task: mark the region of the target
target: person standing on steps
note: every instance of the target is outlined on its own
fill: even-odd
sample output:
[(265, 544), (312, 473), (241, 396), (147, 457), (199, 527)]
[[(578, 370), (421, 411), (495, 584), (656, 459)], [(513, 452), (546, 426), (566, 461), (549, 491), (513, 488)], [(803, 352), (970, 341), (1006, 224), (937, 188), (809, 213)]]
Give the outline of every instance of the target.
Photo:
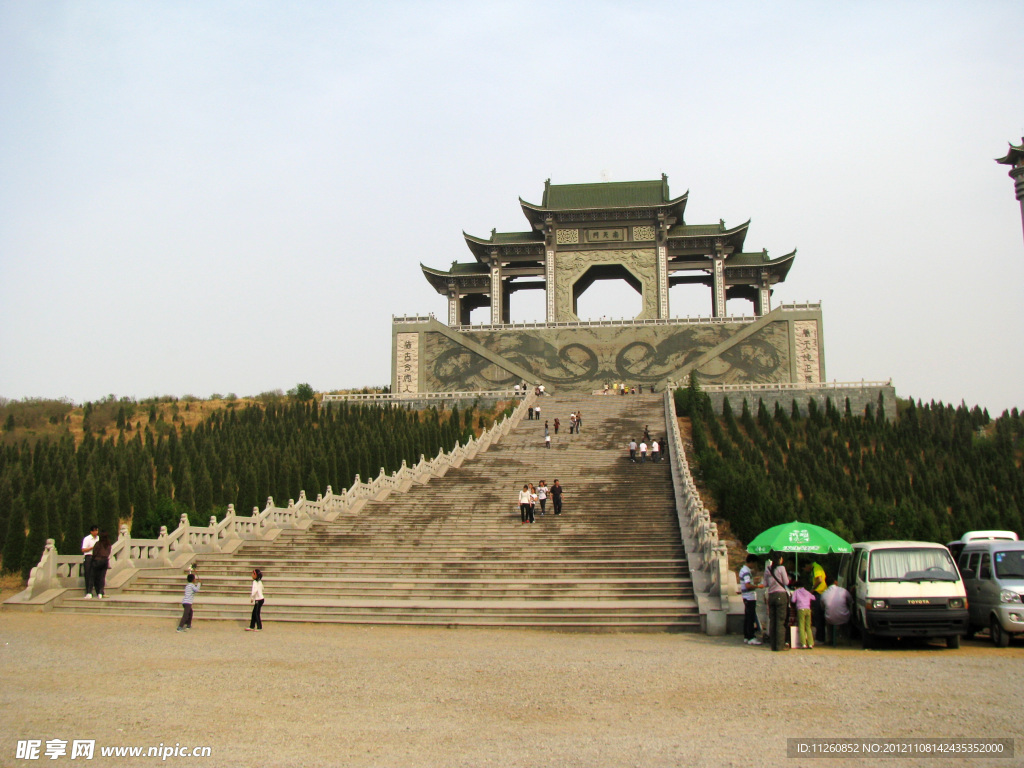
[(545, 434), (545, 447), (550, 450), (551, 444), (551, 438), (550, 434)]
[(554, 428), (554, 434), (557, 435), (559, 430), (560, 424), (560, 420), (556, 417), (554, 420), (553, 424)]
[(554, 514), (557, 516), (562, 514), (562, 503), (563, 489), (558, 479), (555, 479), (549, 493), (553, 501)]
[(246, 631), (262, 631), (261, 610), (265, 602), (262, 579), (263, 575), (260, 569), (253, 569), (252, 576), (251, 601), (253, 605), (250, 624)]
[(83, 573), (85, 581), (85, 598), (91, 600), (94, 586), (94, 577), (92, 564), (94, 547), (99, 540), (98, 533), (98, 526), (94, 524), (90, 526), (90, 533), (82, 540), (82, 551), (84, 556), (83, 563)]
[(576, 433), (579, 434), (581, 429), (582, 422), (581, 411), (577, 410), (575, 414), (576, 420)]
[(647, 451), (648, 447), (646, 442), (642, 441), (639, 446), (640, 456), (640, 463), (645, 463), (646, 461)]
[(652, 461), (656, 463), (660, 461), (660, 447), (658, 441), (654, 440), (651, 447)]
[(533, 521), (532, 514), (530, 509), (531, 503), (529, 484), (524, 484), (523, 488), (519, 495), (519, 503), (521, 515), (521, 524), (525, 524), (528, 520), (532, 523)]
[(549, 424), (547, 420), (545, 420), (544, 427), (544, 432), (545, 436), (549, 436)]
[(530, 522), (534, 523), (536, 514), (536, 510), (538, 499), (537, 491), (534, 485), (530, 482), (529, 486), (530, 500)]
[(93, 550), (92, 564), (93, 574), (93, 581), (97, 594), (97, 598), (102, 599), (104, 596), (106, 574), (109, 566), (109, 559), (112, 549), (108, 533), (104, 531), (100, 533), (99, 539)]
[(545, 509), (549, 491), (545, 481), (541, 480), (537, 488), (537, 496), (540, 507), (540, 515), (545, 515), (546, 511)]
[(571, 413), (569, 420), (570, 426), (570, 430), (569, 434), (571, 435), (574, 433), (576, 424), (575, 413)]

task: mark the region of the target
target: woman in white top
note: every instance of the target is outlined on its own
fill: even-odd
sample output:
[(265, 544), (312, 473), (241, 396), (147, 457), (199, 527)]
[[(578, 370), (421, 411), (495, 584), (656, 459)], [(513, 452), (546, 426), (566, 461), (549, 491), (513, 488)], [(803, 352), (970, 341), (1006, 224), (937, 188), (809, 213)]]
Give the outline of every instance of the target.
[(540, 514), (545, 515), (545, 506), (548, 495), (548, 488), (546, 485), (545, 481), (541, 480), (537, 489), (537, 495), (540, 506)]
[(264, 601), (262, 578), (262, 572), (258, 569), (254, 569), (252, 573), (253, 583), (252, 581), (251, 601), (254, 605), (251, 616), (250, 626), (246, 631), (262, 631), (261, 612)]
[(519, 503), (521, 515), (521, 524), (525, 524), (529, 520), (532, 524), (533, 518), (531, 510), (531, 497), (529, 485), (524, 485), (522, 490), (519, 494)]

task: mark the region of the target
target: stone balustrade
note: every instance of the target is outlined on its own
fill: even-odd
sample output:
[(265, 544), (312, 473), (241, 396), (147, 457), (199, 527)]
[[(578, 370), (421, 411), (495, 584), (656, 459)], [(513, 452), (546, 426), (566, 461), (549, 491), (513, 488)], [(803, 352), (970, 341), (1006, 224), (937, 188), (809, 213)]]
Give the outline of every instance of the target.
[(689, 469), (684, 446), (676, 415), (673, 393), (669, 389), (664, 395), (668, 431), (669, 457), (675, 490), (677, 514), (699, 609), (706, 633), (714, 635), (726, 634), (731, 595), (736, 591), (736, 577), (729, 569), (727, 548), (719, 539), (717, 527), (703, 503)]
[[(431, 460), (422, 456), (416, 465), (409, 467), (404, 460), (400, 469), (389, 475), (381, 468), (379, 476), (365, 484), (357, 475), (349, 488), (335, 495), (329, 485), (326, 494), (318, 494), (315, 501), (308, 500), (305, 490), (300, 492), (298, 502), (290, 499), (286, 507), (277, 507), (272, 497), (268, 498), (264, 510), (254, 507), (250, 516), (239, 516), (232, 505), (228, 505), (227, 513), (219, 522), (212, 515), (207, 526), (193, 526), (186, 515), (182, 515), (177, 528), (170, 533), (162, 526), (157, 539), (131, 538), (127, 525), (121, 525), (117, 541), (113, 543), (107, 580), (108, 588), (115, 589), (124, 584), (137, 570), (160, 568), (186, 568), (199, 553), (231, 553), (246, 540), (272, 540), (284, 529), (303, 529), (316, 520), (330, 521), (342, 514), (358, 513), (368, 500), (379, 500), (394, 492), (404, 492), (414, 483), (425, 483), (483, 452), (511, 431), (535, 402), (537, 396), (531, 392), (521, 400), (512, 413), (463, 445), (457, 444), (449, 453), (442, 450)], [(64, 589), (84, 589), (83, 555), (58, 555), (53, 539), (48, 539), (40, 562), (31, 572), (26, 590), (11, 600), (24, 603), (33, 600), (40, 606), (58, 597)]]

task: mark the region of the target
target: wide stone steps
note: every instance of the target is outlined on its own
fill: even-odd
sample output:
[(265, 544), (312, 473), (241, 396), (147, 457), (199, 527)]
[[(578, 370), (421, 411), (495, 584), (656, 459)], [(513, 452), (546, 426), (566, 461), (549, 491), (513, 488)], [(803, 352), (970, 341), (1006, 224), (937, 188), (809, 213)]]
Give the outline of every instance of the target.
[[(525, 420), (490, 450), (443, 477), (367, 505), (358, 513), (302, 530), (284, 530), (273, 542), (248, 542), (232, 555), (198, 555), (197, 571), (204, 585), (196, 600), (196, 619), (249, 620), (250, 570), (258, 567), (265, 573), (265, 620), (373, 624), (504, 627), (605, 631), (695, 631), (700, 623), (677, 520), (668, 463), (630, 464), (626, 445), (631, 437), (640, 438), (646, 424), (658, 439), (666, 432), (662, 396), (543, 397), (541, 422)], [(126, 589), (103, 600), (67, 599), (59, 610), (125, 615), (179, 616), (183, 581), (180, 571), (142, 571)], [(521, 525), (517, 501), (523, 483), (557, 478), (565, 489), (565, 515), (539, 515), (534, 525)], [(550, 449), (543, 447), (543, 424), (558, 415), (563, 424)], [(583, 410), (582, 434), (568, 435), (569, 413)]]

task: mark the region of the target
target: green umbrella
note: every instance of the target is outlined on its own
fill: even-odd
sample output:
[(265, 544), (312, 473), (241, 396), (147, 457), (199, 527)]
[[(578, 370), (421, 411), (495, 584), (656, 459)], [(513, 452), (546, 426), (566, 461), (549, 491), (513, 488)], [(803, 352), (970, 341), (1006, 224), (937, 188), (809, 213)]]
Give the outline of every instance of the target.
[(795, 521), (775, 526), (756, 536), (747, 546), (748, 552), (754, 554), (767, 554), (773, 551), (795, 553), (825, 554), (830, 552), (843, 553), (851, 552), (851, 545), (839, 536), (824, 527)]

